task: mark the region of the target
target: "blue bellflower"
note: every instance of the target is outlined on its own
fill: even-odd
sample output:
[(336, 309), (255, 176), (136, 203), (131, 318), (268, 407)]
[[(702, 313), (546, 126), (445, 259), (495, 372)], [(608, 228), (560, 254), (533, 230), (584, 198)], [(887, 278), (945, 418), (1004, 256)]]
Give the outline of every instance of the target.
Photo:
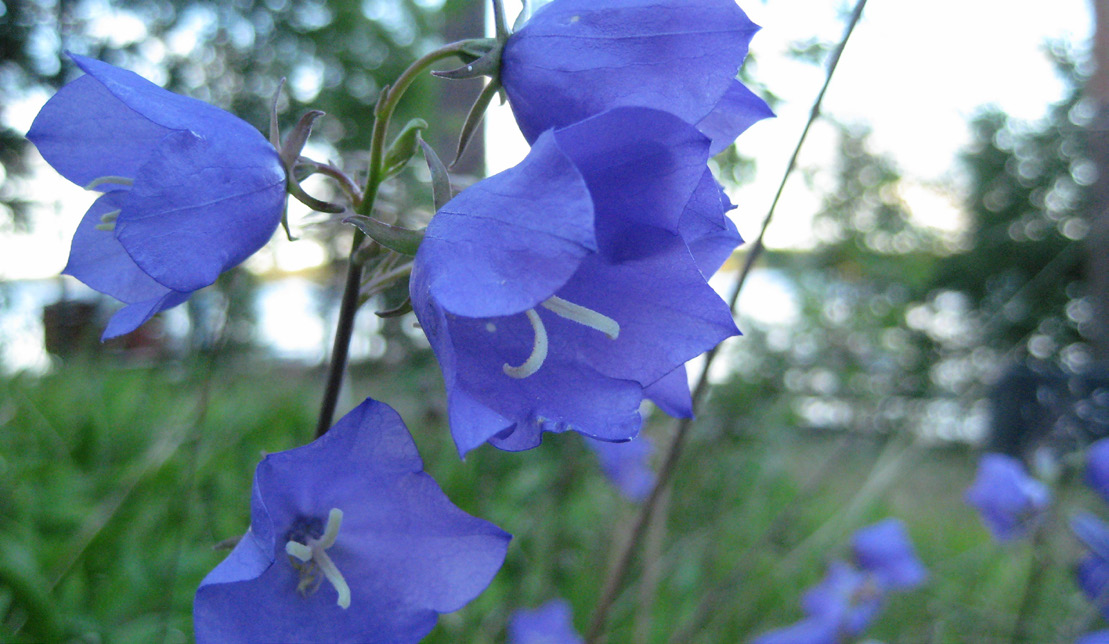
[(1090, 513), (1082, 513), (1071, 519), (1071, 529), (1087, 549), (1075, 570), (1078, 585), (1086, 596), (1097, 608), (1105, 619), (1109, 620), (1109, 526)]
[(573, 628), (571, 607), (565, 600), (555, 599), (534, 610), (518, 610), (513, 613), (508, 626), (508, 644), (580, 644), (583, 640)]
[(852, 540), (852, 549), (855, 563), (860, 570), (870, 575), (883, 591), (902, 591), (912, 589), (923, 583), (927, 577), (927, 572), (917, 555), (902, 522), (896, 519), (891, 518), (863, 528), (855, 533)]
[(837, 644), (849, 637), (857, 637), (867, 628), (879, 613), (886, 597), (890, 592), (911, 590), (927, 579), (927, 572), (917, 556), (903, 524), (895, 519), (888, 519), (856, 531), (852, 541), (853, 565), (843, 561), (832, 561), (824, 579), (806, 592), (802, 599), (805, 618), (792, 625), (763, 634), (754, 640), (754, 644)]
[(413, 441), (399, 416), (387, 405), (368, 399), (312, 444), (267, 456), (256, 470), (251, 507), (251, 526), (231, 554), (202, 581), (194, 601), (194, 623), (199, 643), (268, 642), (416, 642), (434, 628), (438, 614), (458, 610), (484, 590), (503, 563), (510, 536), (490, 523), (470, 516), (454, 506), (425, 472)]
[(521, 29), (507, 38), (499, 75), (519, 127), (527, 140), (533, 143), (546, 129), (564, 127), (618, 106), (644, 106), (667, 111), (696, 126), (711, 139), (711, 154), (724, 150), (751, 124), (773, 115), (767, 105), (735, 78), (757, 27), (732, 0), (555, 0), (540, 8)]
[(47, 162), (71, 182), (103, 193), (87, 211), (73, 239), (69, 260), (63, 272), (126, 304), (108, 323), (103, 339), (129, 333), (158, 312), (180, 304), (194, 291), (213, 283), (222, 272), (242, 262), (268, 241), (282, 218), (286, 196), (286, 175), (276, 150), (255, 128), (238, 118), (206, 103), (167, 91), (133, 73), (93, 59), (70, 54), (85, 74), (63, 87), (44, 105), (27, 134)]
[(1013, 457), (997, 453), (987, 453), (981, 458), (975, 480), (965, 494), (966, 502), (977, 509), (995, 539), (999, 541), (1008, 541), (1025, 535), (1049, 504), (1051, 498), (1048, 488), (1028, 475), (1022, 463)]
[(740, 240), (725, 213), (731, 206), (706, 167), (709, 140), (695, 128), (668, 113), (642, 108), (618, 108), (568, 127), (543, 133), (520, 165), (471, 186), (445, 205), (430, 222), (413, 266), (410, 301), (444, 372), (452, 433), (461, 455), (487, 441), (503, 449), (520, 450), (538, 446), (542, 431), (576, 431), (602, 440), (627, 441), (636, 435), (641, 424), (639, 405), (646, 396), (672, 415), (692, 415), (683, 363), (738, 332), (728, 307), (706, 282)]
[(1085, 478), (1086, 484), (1100, 496), (1105, 502), (1109, 504), (1109, 438), (1104, 438), (1093, 443), (1088, 449), (1086, 461)]

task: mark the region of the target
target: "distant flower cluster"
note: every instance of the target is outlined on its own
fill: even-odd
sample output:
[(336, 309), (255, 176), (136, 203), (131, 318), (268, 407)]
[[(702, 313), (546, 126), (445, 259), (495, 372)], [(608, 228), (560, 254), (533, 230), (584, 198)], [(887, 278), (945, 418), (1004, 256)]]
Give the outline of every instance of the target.
[(852, 562), (832, 561), (824, 579), (806, 592), (802, 599), (804, 618), (793, 625), (761, 635), (753, 640), (753, 644), (838, 644), (861, 634), (878, 615), (887, 596), (892, 592), (908, 591), (924, 583), (927, 578), (927, 572), (917, 556), (902, 523), (895, 519), (887, 519), (856, 532), (852, 540)]

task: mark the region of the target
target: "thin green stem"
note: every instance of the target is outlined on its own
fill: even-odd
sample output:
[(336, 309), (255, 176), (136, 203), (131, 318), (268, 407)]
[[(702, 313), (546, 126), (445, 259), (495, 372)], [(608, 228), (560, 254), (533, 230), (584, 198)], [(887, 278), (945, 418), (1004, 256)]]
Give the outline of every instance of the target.
[[(375, 109), (370, 151), (369, 172), (361, 201), (355, 208), (357, 214), (368, 216), (373, 212), (379, 188), (383, 178), (383, 165), (389, 121), (403, 94), (419, 76), (435, 63), (463, 52), (466, 45), (465, 40), (446, 45), (419, 58), (402, 73), (395, 83), (384, 91)], [(348, 268), (333, 345), (328, 377), (315, 436), (322, 436), (331, 426), (344, 376), (354, 324), (354, 318), (360, 303), (359, 298), (362, 279), (362, 267), (355, 257), (366, 239), (366, 235), (356, 228), (353, 235), (348, 264)]]
[[(631, 532), (623, 542), (620, 555), (607, 577), (586, 637), (587, 644), (594, 644), (599, 641), (604, 632), (610, 610), (627, 576), (635, 550), (674, 473), (692, 423), (692, 418), (683, 418), (676, 421), (676, 427), (654, 486), (648, 498), (642, 505)], [(762, 225), (759, 236), (748, 253), (742, 270), (727, 302), (734, 312), (738, 298), (753, 265), (763, 247), (763, 239), (788, 179), (795, 167), (801, 149), (812, 125), (819, 114), (822, 101), (844, 49), (861, 16), (867, 0), (858, 0), (841, 40), (829, 62), (824, 83), (811, 109), (809, 119), (804, 128), (781, 180), (779, 187)], [(719, 344), (707, 353), (692, 393), (693, 408), (698, 408), (708, 389), (708, 372), (719, 351)]]

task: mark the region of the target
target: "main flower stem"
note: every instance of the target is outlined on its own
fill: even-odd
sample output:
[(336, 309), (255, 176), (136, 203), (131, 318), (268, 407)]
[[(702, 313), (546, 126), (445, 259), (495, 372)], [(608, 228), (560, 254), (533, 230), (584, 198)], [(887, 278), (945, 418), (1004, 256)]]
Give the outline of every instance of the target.
[[(383, 179), (383, 165), (389, 121), (403, 94), (421, 74), (438, 61), (458, 55), (466, 46), (465, 40), (446, 45), (419, 58), (400, 75), (395, 83), (384, 91), (375, 109), (368, 176), (362, 200), (354, 206), (357, 214), (368, 216), (373, 212), (377, 194)], [(345, 372), (356, 313), (359, 307), (359, 297), (362, 279), (362, 266), (357, 260), (356, 255), (366, 240), (366, 235), (356, 228), (353, 235), (347, 273), (333, 345), (331, 362), (316, 431), (317, 438), (327, 432), (332, 423)]]
[[(641, 507), (631, 531), (622, 544), (619, 555), (607, 577), (586, 637), (587, 644), (594, 644), (599, 641), (604, 632), (610, 610), (629, 572), (632, 557), (674, 473), (692, 423), (692, 418), (683, 418), (676, 421), (676, 427), (654, 486), (649, 496)], [(858, 0), (841, 40), (829, 61), (823, 86), (813, 104), (809, 118), (800, 136), (763, 223), (758, 237), (746, 255), (745, 262), (728, 301), (729, 305), (734, 312), (741, 291), (755, 261), (761, 253), (765, 234), (788, 179), (796, 165), (799, 154), (811, 127), (820, 113), (820, 107), (842, 53), (865, 7), (866, 0)], [(719, 344), (707, 353), (692, 393), (693, 408), (699, 408), (708, 388), (708, 372), (719, 351)]]

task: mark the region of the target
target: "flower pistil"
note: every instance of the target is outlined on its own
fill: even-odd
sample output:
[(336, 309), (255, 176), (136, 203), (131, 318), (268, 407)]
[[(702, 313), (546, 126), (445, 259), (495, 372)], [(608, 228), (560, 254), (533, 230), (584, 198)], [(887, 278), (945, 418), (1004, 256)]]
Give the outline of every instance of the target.
[[(540, 305), (559, 316), (601, 332), (612, 340), (617, 340), (620, 330), (619, 323), (613, 319), (589, 308), (573, 303), (556, 296), (551, 296)], [(548, 349), (548, 338), (544, 324), (535, 309), (528, 309), (525, 313), (533, 328), (534, 340), (532, 352), (523, 364), (514, 367), (506, 362), (503, 366), (504, 373), (512, 378), (521, 379), (530, 376), (537, 372), (547, 357)]]
[(323, 533), (319, 538), (307, 538), (307, 544), (291, 539), (286, 543), (285, 550), (289, 556), (308, 566), (296, 566), (302, 576), (297, 590), (306, 595), (318, 587), (318, 581), (315, 576), (316, 569), (331, 583), (338, 593), (337, 604), (344, 609), (349, 608), (351, 601), (351, 593), (348, 585), (340, 572), (326, 552), (335, 542), (342, 522), (343, 512), (337, 508), (332, 508), (329, 513), (328, 520)]

